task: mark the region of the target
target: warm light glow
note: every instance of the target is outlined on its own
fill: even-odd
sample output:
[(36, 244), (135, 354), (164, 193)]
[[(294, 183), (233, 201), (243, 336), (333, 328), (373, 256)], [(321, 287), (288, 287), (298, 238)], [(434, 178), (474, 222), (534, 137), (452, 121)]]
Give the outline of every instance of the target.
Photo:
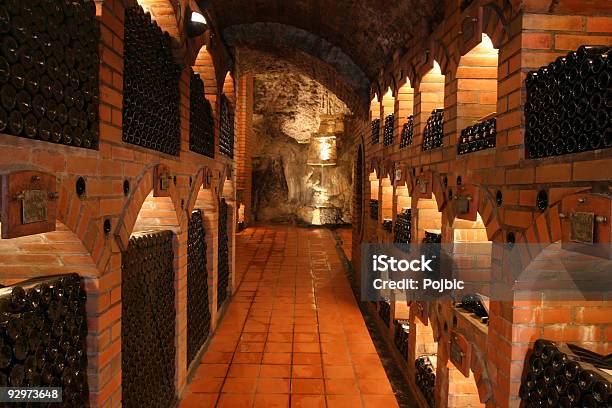
[(318, 137), (314, 137), (311, 141), (311, 145), (308, 158), (308, 164), (311, 165), (321, 166), (330, 165), (336, 165), (336, 136), (320, 136)]
[(321, 160), (326, 161), (328, 161), (330, 158), (330, 144), (326, 141), (322, 141), (321, 145), (320, 156)]
[(392, 98), (393, 96), (393, 92), (391, 88), (389, 87), (386, 94), (384, 95), (383, 99), (388, 98)]
[(244, 204), (240, 204), (240, 206), (238, 209), (238, 222), (244, 222), (245, 220), (245, 208)]
[(481, 45), (484, 47), (492, 49), (494, 48), (494, 46), (491, 39), (490, 38), (487, 34), (483, 34), (482, 37), (482, 41)]
[(207, 21), (204, 15), (198, 12), (193, 11), (191, 17), (191, 21), (195, 23), (207, 24)]
[(431, 72), (437, 74), (441, 74), (441, 69), (439, 64), (434, 60), (433, 64), (433, 68), (432, 68)]

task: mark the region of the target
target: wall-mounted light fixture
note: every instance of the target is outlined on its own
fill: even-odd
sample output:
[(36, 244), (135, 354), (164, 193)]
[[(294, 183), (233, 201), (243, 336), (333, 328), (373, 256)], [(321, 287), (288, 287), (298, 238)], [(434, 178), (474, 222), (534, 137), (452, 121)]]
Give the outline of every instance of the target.
[(198, 37), (203, 34), (209, 27), (207, 19), (205, 15), (199, 12), (191, 10), (188, 6), (186, 10), (185, 26), (185, 30), (188, 36), (192, 38)]
[(337, 164), (336, 138), (335, 131), (335, 120), (322, 120), (318, 133), (314, 134), (311, 140), (307, 163), (313, 166), (328, 166)]

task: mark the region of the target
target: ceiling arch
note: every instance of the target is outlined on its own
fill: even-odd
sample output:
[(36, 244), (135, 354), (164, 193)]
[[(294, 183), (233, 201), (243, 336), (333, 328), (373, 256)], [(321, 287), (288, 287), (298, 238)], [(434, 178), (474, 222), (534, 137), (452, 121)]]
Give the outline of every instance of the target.
[(258, 23), (264, 23), (263, 28), (268, 24), (276, 24), (293, 27), (306, 32), (325, 41), (332, 46), (328, 50), (336, 48), (341, 52), (334, 51), (326, 56), (333, 58), (334, 53), (346, 55), (363, 72), (371, 83), (375, 80), (383, 68), (391, 61), (395, 52), (403, 49), (410, 40), (425, 39), (432, 31), (432, 27), (441, 22), (444, 15), (444, 0), (279, 0), (198, 0), (202, 7), (206, 7), (213, 17), (215, 28), (228, 40), (235, 29), (229, 30), (226, 34), (226, 29), (236, 26), (252, 26)]
[(353, 113), (363, 113), (367, 103), (368, 91), (357, 92), (353, 86), (345, 81), (344, 77), (340, 75), (332, 66), (309, 54), (297, 49), (288, 47), (261, 47), (257, 49), (242, 47), (235, 48), (238, 73), (243, 74), (248, 73), (252, 74), (291, 71), (297, 71), (315, 80), (326, 87), (348, 106)]

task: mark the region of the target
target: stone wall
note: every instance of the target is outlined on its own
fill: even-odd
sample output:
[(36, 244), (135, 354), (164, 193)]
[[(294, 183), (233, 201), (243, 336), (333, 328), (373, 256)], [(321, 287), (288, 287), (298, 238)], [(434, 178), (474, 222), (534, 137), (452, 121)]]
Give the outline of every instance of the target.
[(351, 222), (352, 165), (353, 141), (340, 134), (337, 139), (338, 161), (336, 166), (312, 166), (307, 164), (309, 141), (312, 134), (318, 131), (322, 115), (329, 113), (343, 117), (349, 114), (347, 107), (321, 84), (299, 73), (287, 71), (256, 75), (254, 81), (253, 131), (254, 135), (253, 166), (253, 212), (257, 221), (297, 220), (308, 223), (312, 222), (316, 205), (333, 208), (328, 211), (335, 214), (333, 222)]

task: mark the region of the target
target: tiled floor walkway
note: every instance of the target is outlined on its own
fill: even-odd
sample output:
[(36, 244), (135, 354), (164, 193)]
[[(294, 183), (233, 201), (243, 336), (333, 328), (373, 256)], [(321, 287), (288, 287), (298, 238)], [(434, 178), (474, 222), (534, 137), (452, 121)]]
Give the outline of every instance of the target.
[(249, 228), (239, 235), (236, 252), (237, 269), (244, 272), (242, 282), (223, 319), (180, 407), (321, 407), (397, 407), (396, 400), (360, 313), (341, 264), (330, 232), (323, 229), (302, 229), (286, 226)]

